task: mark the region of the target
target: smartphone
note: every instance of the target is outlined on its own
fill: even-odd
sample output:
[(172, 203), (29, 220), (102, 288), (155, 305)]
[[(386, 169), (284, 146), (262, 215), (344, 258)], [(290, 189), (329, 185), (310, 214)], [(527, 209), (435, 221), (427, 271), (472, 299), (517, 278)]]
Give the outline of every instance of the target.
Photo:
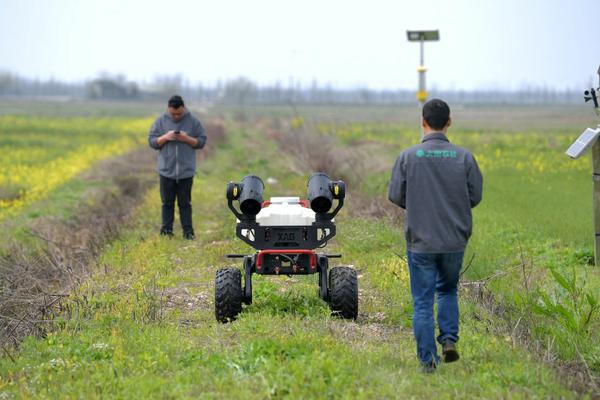
[(180, 132), (179, 130), (175, 130), (177, 131), (173, 131), (175, 132), (173, 133), (177, 135), (181, 133)]

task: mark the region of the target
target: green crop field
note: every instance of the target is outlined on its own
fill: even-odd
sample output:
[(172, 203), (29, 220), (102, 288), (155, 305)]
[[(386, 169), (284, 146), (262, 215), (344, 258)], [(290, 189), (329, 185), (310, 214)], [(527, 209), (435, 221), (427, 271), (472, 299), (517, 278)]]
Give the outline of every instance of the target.
[(125, 153), (144, 142), (139, 132), (149, 124), (150, 120), (125, 118), (95, 118), (73, 117), (69, 118), (14, 116), (0, 116), (0, 145), (4, 150), (0, 156), (0, 220), (15, 215), (24, 208), (45, 198), (63, 184), (67, 183), (80, 173), (92, 167), (95, 161)]
[[(37, 329), (13, 340), (9, 337), (26, 318), (6, 306), (0, 318), (5, 336), (0, 342), (0, 398), (484, 398), (574, 398), (599, 396), (600, 358), (600, 272), (593, 264), (592, 184), (590, 156), (574, 161), (563, 155), (571, 140), (591, 122), (567, 110), (458, 108), (449, 140), (472, 150), (484, 174), (484, 200), (474, 211), (474, 233), (467, 252), (459, 295), (461, 309), (460, 360), (426, 376), (419, 371), (411, 325), (412, 308), (400, 215), (387, 204), (386, 188), (394, 161), (402, 149), (419, 141), (413, 109), (329, 107), (299, 109), (249, 107), (243, 110), (222, 108), (202, 110), (207, 121), (224, 115), (226, 135), (200, 162), (192, 193), (196, 241), (159, 237), (160, 201), (157, 186), (143, 192), (121, 222), (87, 260), (84, 270), (71, 280), (68, 275), (39, 289), (61, 296), (36, 323)], [(316, 169), (325, 169), (333, 178), (347, 181), (348, 201), (336, 220), (338, 233), (327, 249), (344, 254), (339, 264), (353, 265), (359, 272), (360, 304), (358, 320), (347, 322), (331, 315), (328, 305), (318, 298), (316, 277), (254, 277), (254, 301), (233, 323), (219, 324), (214, 317), (214, 277), (217, 269), (231, 264), (223, 255), (253, 251), (235, 237), (235, 219), (226, 206), (225, 185), (250, 173), (278, 181), (267, 186), (265, 196), (306, 194), (306, 179)], [(97, 116), (81, 105), (80, 115), (45, 116), (41, 105), (39, 115), (0, 115), (0, 142), (4, 151), (0, 158), (0, 222), (13, 233), (0, 248), (0, 294), (11, 293), (16, 283), (9, 271), (19, 248), (35, 240), (25, 234), (50, 214), (67, 227), (91, 183), (84, 175), (107, 161), (144, 146), (151, 119), (139, 115)], [(19, 265), (51, 253), (53, 241), (45, 240), (19, 258)], [(152, 161), (141, 166), (152, 172)]]

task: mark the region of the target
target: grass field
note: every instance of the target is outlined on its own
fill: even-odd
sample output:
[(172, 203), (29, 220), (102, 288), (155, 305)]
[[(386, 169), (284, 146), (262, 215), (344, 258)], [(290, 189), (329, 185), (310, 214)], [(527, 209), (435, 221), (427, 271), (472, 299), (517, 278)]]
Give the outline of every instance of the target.
[[(194, 218), (198, 239), (193, 242), (157, 236), (160, 202), (157, 188), (149, 191), (127, 225), (103, 248), (86, 275), (54, 313), (52, 324), (45, 324), (44, 335), (28, 337), (18, 348), (4, 347), (0, 362), (0, 398), (440, 398), (573, 398), (600, 393), (592, 381), (600, 375), (599, 318), (593, 302), (600, 300), (600, 276), (589, 263), (592, 251), (590, 156), (573, 162), (563, 154), (575, 134), (583, 129), (569, 113), (555, 112), (556, 123), (546, 119), (547, 109), (531, 110), (530, 118), (509, 111), (460, 109), (449, 139), (474, 151), (484, 173), (484, 200), (474, 213), (475, 231), (465, 260), (470, 260), (461, 295), (461, 362), (443, 366), (435, 375), (422, 375), (417, 364), (410, 320), (412, 310), (401, 227), (387, 218), (361, 214), (357, 208), (370, 199), (384, 198), (390, 169), (402, 148), (416, 142), (419, 133), (406, 120), (411, 110), (380, 109), (362, 113), (343, 108), (299, 111), (272, 108), (245, 110), (244, 118), (226, 109), (211, 109), (205, 116), (227, 115), (227, 140), (200, 164), (193, 192)], [(303, 154), (282, 148), (280, 135), (306, 136), (314, 144), (327, 144), (331, 160), (323, 162), (350, 182), (347, 206), (336, 219), (339, 233), (330, 249), (345, 254), (341, 261), (359, 270), (360, 314), (356, 322), (338, 320), (318, 297), (315, 277), (256, 277), (254, 301), (232, 324), (218, 324), (214, 318), (214, 272), (228, 263), (223, 254), (251, 251), (234, 237), (235, 220), (225, 205), (225, 184), (249, 174), (277, 178), (278, 184), (267, 188), (266, 195), (304, 195), (308, 174), (295, 159)], [(0, 141), (15, 150), (2, 159), (2, 183), (16, 199), (4, 201), (3, 222), (21, 219), (27, 225), (45, 210), (64, 201), (56, 195), (100, 159), (117, 154), (124, 139), (127, 149), (144, 142), (150, 120), (133, 117), (44, 117), (8, 115), (0, 117)], [(89, 154), (71, 175), (61, 169), (62, 182), (46, 186), (38, 197), (27, 197), (37, 183), (51, 180), (47, 177), (32, 181), (26, 173), (17, 181), (7, 168), (33, 168), (49, 173), (63, 160), (77, 154)], [(501, 129), (487, 129), (477, 123), (502, 116)], [(357, 163), (355, 157), (365, 157), (369, 162)], [(458, 115), (472, 116), (460, 122)], [(515, 115), (512, 125), (504, 121)]]

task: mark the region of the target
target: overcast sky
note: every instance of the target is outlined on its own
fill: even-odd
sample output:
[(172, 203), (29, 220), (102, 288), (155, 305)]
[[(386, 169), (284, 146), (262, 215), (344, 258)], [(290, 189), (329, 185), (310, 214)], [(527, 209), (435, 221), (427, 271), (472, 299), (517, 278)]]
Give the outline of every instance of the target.
[(394, 1), (308, 0), (296, 1), (274, 0), (146, 1), (108, 0), (0, 0), (0, 70), (15, 72), (25, 77), (77, 81), (93, 78), (101, 71), (124, 74), (130, 79), (148, 81), (159, 75), (180, 73), (191, 82), (214, 83), (221, 79), (245, 76), (261, 84), (271, 84), (279, 80), (284, 87), (293, 79), (307, 86), (314, 80), (340, 87), (368, 87), (378, 89), (415, 88), (420, 46), (406, 40), (406, 29), (440, 29), (441, 41), (425, 44), (425, 64), (429, 67), (428, 86), (440, 89), (463, 89), (490, 88), (517, 89), (526, 85), (584, 89), (588, 83), (598, 84), (597, 70), (600, 63), (600, 0), (460, 0)]

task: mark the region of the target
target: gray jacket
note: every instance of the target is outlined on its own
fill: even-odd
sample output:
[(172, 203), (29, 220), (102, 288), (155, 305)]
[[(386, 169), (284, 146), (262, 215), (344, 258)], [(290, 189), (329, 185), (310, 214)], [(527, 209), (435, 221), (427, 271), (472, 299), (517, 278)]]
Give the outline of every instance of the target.
[[(194, 176), (196, 169), (196, 158), (195, 151), (204, 147), (207, 138), (202, 123), (187, 110), (179, 122), (175, 122), (167, 112), (155, 120), (151, 128), (148, 139), (149, 146), (159, 151), (158, 155), (157, 170), (160, 175), (172, 179), (184, 179)], [(166, 142), (162, 147), (158, 146), (156, 139), (171, 130), (178, 130), (187, 132), (189, 135), (199, 140), (197, 146), (193, 147), (183, 142), (173, 141)]]
[(421, 144), (411, 147), (400, 154), (393, 169), (388, 193), (390, 201), (406, 210), (405, 223), (405, 234), (407, 245), (407, 250), (419, 253), (447, 253), (464, 251), (472, 232), (472, 219), (471, 208), (476, 206), (482, 199), (482, 175), (472, 154), (467, 150), (451, 144), (444, 133), (432, 133), (425, 136)]

